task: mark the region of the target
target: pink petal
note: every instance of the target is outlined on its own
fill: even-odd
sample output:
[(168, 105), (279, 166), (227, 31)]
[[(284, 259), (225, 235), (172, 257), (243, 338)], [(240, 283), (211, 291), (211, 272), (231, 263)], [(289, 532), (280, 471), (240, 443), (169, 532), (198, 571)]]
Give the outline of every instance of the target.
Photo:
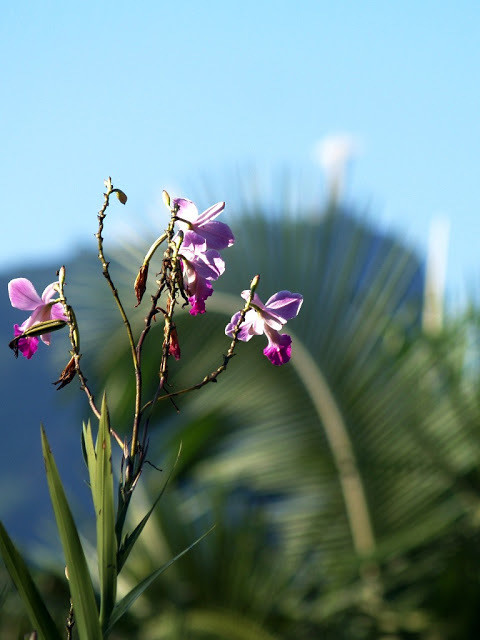
[(66, 322), (68, 322), (68, 317), (65, 315), (62, 303), (58, 303), (51, 306), (50, 313), (51, 319), (58, 320), (62, 320)]
[(27, 310), (30, 311), (36, 309), (38, 306), (43, 304), (43, 302), (36, 291), (32, 283), (27, 278), (17, 278), (12, 280), (8, 284), (8, 290), (11, 303), (13, 307), (23, 310)]
[(55, 286), (58, 285), (58, 281), (53, 283), (49, 284), (45, 289), (42, 294), (42, 302), (46, 305), (57, 292), (55, 289)]
[(173, 205), (178, 207), (177, 215), (182, 218), (191, 222), (197, 221), (198, 215), (198, 210), (195, 204), (190, 200), (182, 198), (173, 199)]

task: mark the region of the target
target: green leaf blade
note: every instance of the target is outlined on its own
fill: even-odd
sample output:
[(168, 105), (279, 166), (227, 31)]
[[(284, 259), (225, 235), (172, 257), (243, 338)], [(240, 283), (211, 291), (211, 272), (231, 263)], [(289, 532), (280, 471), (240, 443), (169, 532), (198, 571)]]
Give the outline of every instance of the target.
[(96, 457), (90, 421), (88, 421), (87, 424), (83, 424), (82, 433), (82, 449), (89, 473), (90, 485), (93, 501), (95, 500), (96, 490)]
[(118, 550), (117, 559), (117, 571), (119, 572), (124, 565), (136, 541), (140, 535), (148, 521), (156, 506), (162, 497), (168, 485), (178, 463), (182, 449), (182, 445), (180, 444), (175, 461), (158, 495), (149, 510), (132, 532), (131, 534), (126, 535), (123, 542)]
[(53, 456), (51, 452), (45, 432), (42, 425), (41, 431), (42, 437), (42, 447), (50, 495), (65, 558), (76, 623), (80, 640), (102, 640), (102, 635), (93, 585), (79, 537), (63, 488)]
[(212, 532), (215, 527), (215, 524), (207, 531), (186, 548), (179, 553), (164, 565), (152, 573), (129, 592), (114, 608), (110, 620), (107, 632), (110, 632), (114, 625), (129, 609), (133, 604), (152, 583), (167, 569), (176, 561), (179, 559), (194, 547), (203, 539)]
[(2, 523), (0, 523), (0, 551), (7, 569), (27, 610), (28, 616), (32, 625), (37, 630), (40, 640), (61, 640), (61, 636), (53, 620), (50, 615), (42, 598), (33, 580), (25, 562), (8, 535)]
[(97, 533), (97, 550), (101, 600), (100, 613), (100, 622), (103, 628), (107, 627), (109, 617), (115, 603), (117, 579), (117, 542), (115, 528), (115, 513), (112, 466), (111, 457), (112, 456), (109, 417), (105, 396), (103, 397), (96, 447), (96, 474), (95, 488), (93, 492), (96, 515)]

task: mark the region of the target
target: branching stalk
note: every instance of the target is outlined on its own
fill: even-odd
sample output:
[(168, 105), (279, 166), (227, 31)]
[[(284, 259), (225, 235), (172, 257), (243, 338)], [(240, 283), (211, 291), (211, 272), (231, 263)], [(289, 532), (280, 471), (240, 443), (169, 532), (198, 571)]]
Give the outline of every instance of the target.
[(98, 214), (99, 227), (96, 235), (98, 243), (98, 257), (102, 265), (102, 272), (109, 285), (125, 326), (131, 351), (132, 358), (135, 375), (135, 401), (134, 418), (132, 434), (132, 446), (131, 453), (133, 458), (136, 451), (136, 447), (137, 443), (135, 435), (137, 433), (141, 410), (141, 398), (142, 382), (141, 369), (139, 365), (135, 343), (130, 323), (120, 299), (117, 291), (109, 272), (109, 262), (106, 260), (103, 249), (103, 222), (106, 216), (106, 209), (108, 208), (110, 195), (116, 191), (113, 187), (110, 177), (105, 181), (106, 191), (104, 194), (104, 202), (102, 207)]

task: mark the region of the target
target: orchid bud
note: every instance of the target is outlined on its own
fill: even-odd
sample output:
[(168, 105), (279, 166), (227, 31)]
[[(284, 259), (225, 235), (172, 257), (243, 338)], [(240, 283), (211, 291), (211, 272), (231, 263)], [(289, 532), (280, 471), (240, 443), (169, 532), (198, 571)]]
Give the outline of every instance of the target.
[(64, 289), (63, 288), (65, 283), (65, 266), (61, 266), (61, 267), (58, 272), (59, 282), (59, 287), (60, 291)]
[(142, 265), (136, 278), (134, 285), (135, 294), (137, 299), (137, 306), (140, 304), (146, 289), (146, 285), (148, 273), (148, 263)]
[(255, 275), (251, 282), (250, 286), (250, 290), (254, 293), (259, 283), (260, 277), (260, 275), (258, 274), (256, 275)]
[(170, 197), (167, 191), (163, 189), (162, 194), (163, 202), (168, 209), (170, 209)]
[(180, 348), (177, 331), (175, 327), (173, 327), (170, 332), (169, 349), (169, 354), (173, 356), (177, 360), (179, 360), (181, 356)]

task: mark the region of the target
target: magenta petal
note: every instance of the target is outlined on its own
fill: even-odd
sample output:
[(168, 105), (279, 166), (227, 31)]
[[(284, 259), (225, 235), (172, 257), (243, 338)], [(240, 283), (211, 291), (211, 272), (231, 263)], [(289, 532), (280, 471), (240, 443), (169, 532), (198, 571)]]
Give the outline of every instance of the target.
[(22, 355), (28, 359), (29, 359), (34, 355), (38, 348), (39, 339), (36, 337), (28, 337), (26, 338), (20, 338), (18, 342), (18, 348)]
[(264, 355), (268, 358), (273, 365), (278, 366), (285, 364), (290, 360), (292, 348), (291, 347), (292, 340), (288, 334), (277, 334), (275, 341), (271, 341), (269, 336), (269, 342), (267, 346), (263, 351)]
[[(29, 337), (25, 338), (20, 338), (18, 341), (18, 348), (22, 355), (28, 359), (32, 357), (37, 350), (39, 341), (38, 337)], [(17, 324), (14, 327), (14, 333), (15, 337), (21, 336), (23, 332), (21, 330)]]
[(33, 310), (38, 306), (44, 303), (36, 291), (32, 283), (27, 278), (17, 278), (11, 280), (8, 284), (8, 290), (11, 303), (13, 307), (23, 310), (27, 310), (29, 311)]
[(212, 295), (213, 291), (212, 285), (208, 281), (204, 279), (198, 278), (196, 282), (195, 293), (189, 297), (189, 302), (191, 306), (190, 313), (192, 315), (202, 314), (206, 311), (205, 307), (205, 303), (206, 299)]

